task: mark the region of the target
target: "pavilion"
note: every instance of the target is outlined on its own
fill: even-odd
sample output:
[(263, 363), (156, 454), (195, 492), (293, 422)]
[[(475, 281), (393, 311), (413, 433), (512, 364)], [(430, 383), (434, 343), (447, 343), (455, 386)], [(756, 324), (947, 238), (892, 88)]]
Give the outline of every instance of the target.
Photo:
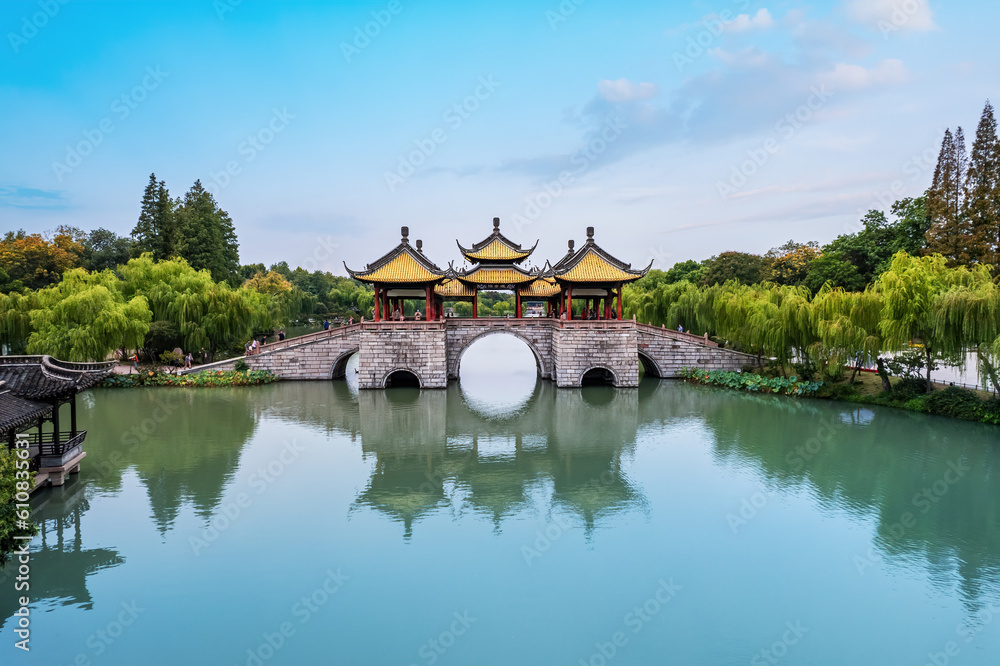
[(468, 248), (456, 240), (460, 253), (472, 266), (460, 270), (451, 265), (444, 271), (424, 255), (421, 241), (417, 240), (415, 249), (409, 244), (407, 227), (401, 228), (402, 240), (397, 247), (359, 272), (345, 266), (351, 278), (374, 285), (375, 296), (374, 320), (393, 319), (397, 310), (402, 316), (404, 300), (424, 300), (424, 317), (431, 322), (444, 317), (444, 301), (471, 301), (473, 319), (478, 317), (478, 294), (483, 291), (512, 291), (515, 296), (515, 317), (523, 317), (523, 305), (526, 301), (545, 302), (547, 315), (573, 319), (573, 298), (584, 302), (582, 313), (588, 319), (622, 319), (622, 287), (643, 277), (651, 266), (638, 270), (617, 259), (595, 243), (593, 227), (587, 227), (587, 240), (579, 250), (574, 250), (574, 241), (570, 240), (568, 253), (553, 265), (546, 262), (544, 269), (527, 269), (522, 264), (532, 255), (539, 241), (529, 248), (524, 248), (500, 233), (500, 218), (494, 218), (492, 234)]

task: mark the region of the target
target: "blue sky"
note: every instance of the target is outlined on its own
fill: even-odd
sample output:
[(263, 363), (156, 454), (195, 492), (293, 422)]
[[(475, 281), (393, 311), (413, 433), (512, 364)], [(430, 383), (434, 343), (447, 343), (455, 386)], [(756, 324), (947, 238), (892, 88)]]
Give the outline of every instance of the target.
[(809, 3), (733, 1), (677, 3), (602, 0), (500, 3), (191, 1), (166, 3), (38, 0), (0, 3), (0, 123), (4, 158), (0, 163), (0, 231), (21, 228), (40, 233), (64, 224), (128, 233), (135, 224), (142, 191), (152, 171), (178, 196), (201, 178), (236, 222), (242, 263), (279, 261), (343, 273), (342, 261), (359, 268), (393, 246), (404, 223), (441, 267), (458, 257), (455, 238), (467, 245), (486, 237), (497, 215), (507, 236), (529, 245), (539, 238), (538, 263), (561, 256), (569, 238), (584, 240), (586, 226), (596, 226), (598, 242), (625, 261), (662, 267), (731, 250), (762, 252), (789, 239), (826, 241), (855, 228), (863, 212), (927, 189), (944, 129), (961, 125), (971, 137), (986, 98), (996, 98), (1000, 77), (994, 32), (1000, 9), (994, 5), (917, 0), (845, 0)]

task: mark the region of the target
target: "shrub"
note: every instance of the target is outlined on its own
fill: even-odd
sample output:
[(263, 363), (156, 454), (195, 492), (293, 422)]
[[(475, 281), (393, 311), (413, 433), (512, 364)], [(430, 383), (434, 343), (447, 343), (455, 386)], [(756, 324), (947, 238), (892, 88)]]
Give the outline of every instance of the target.
[(771, 378), (756, 374), (717, 370), (707, 371), (694, 368), (682, 368), (681, 375), (689, 380), (704, 384), (721, 386), (754, 392), (775, 393), (789, 395), (814, 395), (822, 385), (822, 382), (814, 382), (800, 381), (797, 376)]
[(923, 400), (926, 410), (931, 413), (974, 421), (980, 420), (985, 404), (971, 391), (957, 387), (949, 387), (934, 392), (926, 396)]
[(240, 358), (235, 362), (234, 366), (234, 370), (241, 373), (246, 372), (250, 369), (248, 365), (244, 359)]
[(824, 385), (817, 393), (817, 397), (821, 397), (836, 400), (847, 400), (852, 398), (858, 394), (855, 387), (845, 382), (831, 382)]
[(894, 397), (900, 400), (907, 400), (921, 396), (926, 394), (926, 380), (922, 378), (908, 377), (902, 377), (893, 387), (893, 391)]

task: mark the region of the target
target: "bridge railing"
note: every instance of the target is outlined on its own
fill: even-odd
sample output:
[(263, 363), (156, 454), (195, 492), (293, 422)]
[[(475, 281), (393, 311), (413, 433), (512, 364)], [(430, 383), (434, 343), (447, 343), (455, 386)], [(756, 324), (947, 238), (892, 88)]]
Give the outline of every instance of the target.
[(657, 327), (650, 324), (645, 324), (640, 322), (636, 322), (636, 328), (646, 333), (663, 336), (681, 340), (688, 343), (699, 344), (710, 347), (719, 347), (718, 343), (708, 339), (707, 334), (701, 336), (687, 332), (678, 331), (673, 329), (668, 329), (664, 327)]

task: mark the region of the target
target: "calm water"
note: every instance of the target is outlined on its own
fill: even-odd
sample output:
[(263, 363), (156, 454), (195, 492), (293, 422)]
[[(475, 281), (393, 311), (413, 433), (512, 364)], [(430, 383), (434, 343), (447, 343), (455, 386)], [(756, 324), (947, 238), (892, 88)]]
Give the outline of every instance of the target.
[(93, 391), (82, 396), (80, 419), (89, 430), (84, 471), (74, 482), (35, 499), (44, 532), (32, 545), (32, 652), (14, 650), (12, 577), (0, 572), (0, 664), (539, 664), (914, 664), (997, 665), (1000, 657), (1000, 429), (893, 411), (737, 393), (646, 379), (638, 390), (557, 390), (499, 354), (487, 354), (448, 391), (355, 392), (347, 383), (285, 383), (252, 390), (171, 390)]

